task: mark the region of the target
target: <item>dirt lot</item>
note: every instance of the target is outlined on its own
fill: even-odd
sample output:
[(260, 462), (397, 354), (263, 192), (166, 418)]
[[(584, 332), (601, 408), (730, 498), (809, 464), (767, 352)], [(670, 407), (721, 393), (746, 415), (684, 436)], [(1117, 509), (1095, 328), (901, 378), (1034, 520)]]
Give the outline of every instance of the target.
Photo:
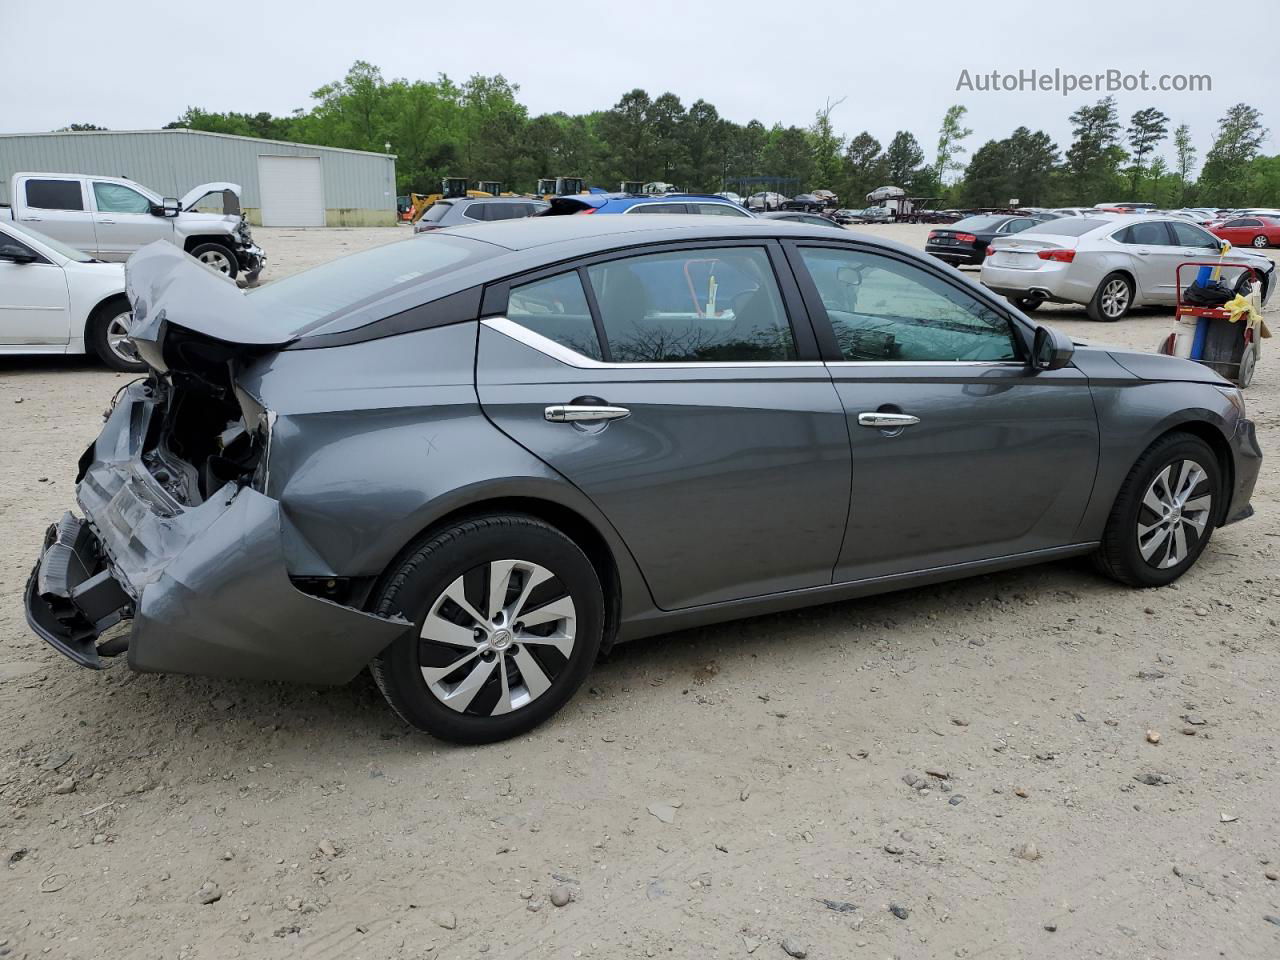
[[(1280, 456), (1265, 461), (1253, 520), (1219, 531), (1198, 567), (1174, 587), (1148, 593), (1119, 588), (1076, 561), (699, 630), (633, 645), (599, 666), (573, 704), (529, 738), (481, 749), (451, 748), (405, 730), (367, 677), (331, 690), (79, 670), (27, 632), (19, 597), (46, 524), (72, 506), (75, 460), (100, 427), (100, 413), (124, 379), (85, 360), (0, 360), (0, 956), (76, 958), (484, 958), (784, 957), (783, 940), (815, 957), (1264, 958), (1280, 956), (1280, 868), (1280, 659)], [(273, 278), (355, 249), (404, 237), (396, 230), (261, 231)], [(1069, 332), (1148, 348), (1166, 328), (1168, 311), (1151, 312), (1100, 330), (1078, 309), (1045, 310)], [(1280, 451), (1280, 360), (1273, 348), (1247, 398), (1266, 450)], [(872, 228), (920, 246), (928, 228)]]

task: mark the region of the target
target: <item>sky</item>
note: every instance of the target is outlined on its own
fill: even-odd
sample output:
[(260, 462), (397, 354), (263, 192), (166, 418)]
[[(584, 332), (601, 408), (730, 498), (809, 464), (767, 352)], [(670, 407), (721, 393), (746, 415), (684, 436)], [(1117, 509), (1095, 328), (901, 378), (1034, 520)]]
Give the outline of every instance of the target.
[(227, 7), (170, 0), (115, 0), (110, 4), (53, 0), (0, 0), (7, 41), (0, 67), (0, 132), (46, 131), (78, 121), (123, 130), (161, 127), (192, 105), (215, 111), (286, 113), (311, 106), (310, 91), (342, 76), (356, 58), (377, 64), (388, 79), (501, 73), (517, 84), (531, 113), (606, 109), (631, 88), (676, 93), (687, 105), (702, 97), (733, 121), (808, 125), (827, 99), (847, 98), (831, 114), (837, 131), (850, 136), (867, 129), (885, 144), (899, 128), (912, 131), (931, 156), (942, 114), (954, 102), (967, 106), (968, 152), (1023, 125), (1047, 131), (1064, 151), (1070, 141), (1069, 113), (1105, 94), (1098, 92), (956, 90), (965, 70), (976, 88), (979, 75), (1036, 70), (1042, 74), (1148, 73), (1153, 84), (1163, 75), (1209, 74), (1212, 89), (1198, 92), (1116, 92), (1122, 117), (1149, 105), (1190, 126), (1202, 159), (1224, 110), (1242, 99), (1257, 107), (1274, 131), (1263, 150), (1280, 153), (1280, 89), (1270, 54), (1251, 53), (1247, 36), (1274, 38), (1280, 25), (1280, 1), (1248, 4), (1247, 33), (1222, 29), (1202, 0), (1077, 0), (1025, 3), (846, 0), (839, 4), (791, 0), (628, 0), (557, 0), (544, 4), (498, 0), (462, 5), (434, 0), (388, 0), (364, 5), (326, 0), (269, 0)]

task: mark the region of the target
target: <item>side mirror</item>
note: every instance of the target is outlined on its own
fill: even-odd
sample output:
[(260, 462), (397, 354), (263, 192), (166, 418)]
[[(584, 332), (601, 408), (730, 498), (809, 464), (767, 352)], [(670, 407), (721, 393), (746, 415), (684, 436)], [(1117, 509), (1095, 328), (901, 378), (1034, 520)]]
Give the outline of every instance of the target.
[(17, 264), (27, 264), (35, 262), (37, 258), (33, 253), (24, 247), (12, 244), (6, 244), (0, 247), (0, 261), (11, 262)]
[(166, 218), (174, 218), (178, 217), (181, 211), (180, 203), (178, 199), (165, 197), (160, 205), (152, 205), (152, 214)]
[(1037, 370), (1051, 371), (1060, 369), (1070, 365), (1074, 351), (1074, 346), (1069, 336), (1054, 328), (1042, 325), (1036, 327), (1033, 343), (1032, 367)]

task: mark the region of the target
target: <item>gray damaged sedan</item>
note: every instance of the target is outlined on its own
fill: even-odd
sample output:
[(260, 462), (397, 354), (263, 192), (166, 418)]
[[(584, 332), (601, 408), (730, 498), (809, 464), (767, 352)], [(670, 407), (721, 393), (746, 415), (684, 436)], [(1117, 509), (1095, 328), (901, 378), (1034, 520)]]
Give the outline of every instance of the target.
[(1196, 563), (1216, 527), (1246, 518), (1262, 456), (1240, 392), (1199, 363), (1072, 342), (931, 258), (886, 241), (797, 224), (676, 217), (562, 217), (448, 229), (360, 253), (246, 294), (166, 244), (141, 250), (127, 268), (135, 345), (152, 372), (121, 390), (76, 476), (79, 508), (51, 526), (25, 594), (28, 620), (38, 634), (77, 663), (96, 668), (123, 654), (133, 669), (341, 684), (368, 666), (390, 703), (409, 724), (451, 741), (491, 742), (527, 731), (567, 703), (602, 650), (647, 635), (1087, 553), (1105, 574), (1138, 588), (1169, 584)]

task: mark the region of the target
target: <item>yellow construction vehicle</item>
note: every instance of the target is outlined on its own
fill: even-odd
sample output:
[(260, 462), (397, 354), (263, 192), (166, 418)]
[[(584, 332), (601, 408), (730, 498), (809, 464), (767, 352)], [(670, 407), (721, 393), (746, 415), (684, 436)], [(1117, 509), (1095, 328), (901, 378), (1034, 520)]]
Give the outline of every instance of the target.
[(410, 205), (406, 221), (411, 224), (417, 223), (429, 207), (436, 202), (443, 199), (455, 199), (464, 197), (477, 198), (485, 198), (504, 195), (510, 196), (515, 194), (502, 193), (503, 184), (499, 181), (478, 181), (476, 189), (469, 188), (470, 181), (466, 178), (447, 177), (442, 179), (440, 192), (431, 194), (409, 194)]
[(554, 197), (585, 193), (583, 178), (561, 177), (539, 179), (535, 195), (548, 202)]

